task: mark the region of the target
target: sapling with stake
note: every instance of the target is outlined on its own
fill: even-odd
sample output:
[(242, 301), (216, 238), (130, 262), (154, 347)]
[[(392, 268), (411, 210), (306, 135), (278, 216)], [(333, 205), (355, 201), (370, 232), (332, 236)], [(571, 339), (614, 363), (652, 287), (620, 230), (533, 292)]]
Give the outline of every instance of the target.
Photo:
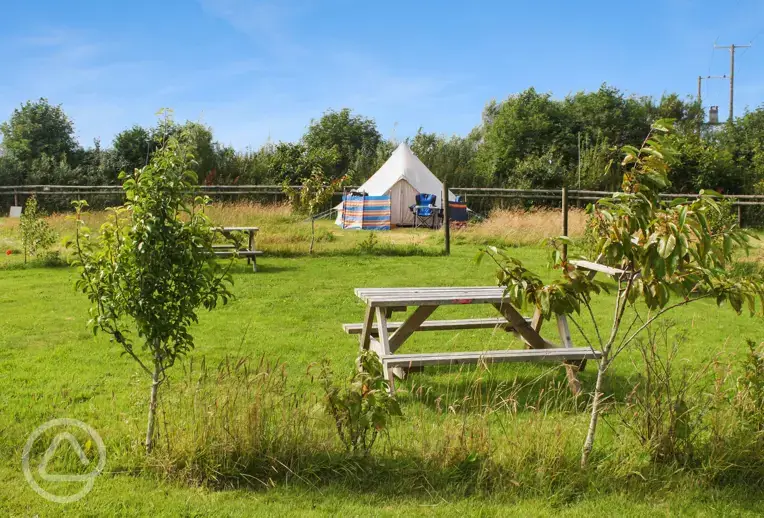
[(290, 201), (293, 210), (298, 213), (310, 216), (311, 222), (311, 239), (309, 249), (309, 254), (313, 254), (315, 239), (315, 220), (319, 210), (325, 206), (331, 199), (334, 193), (340, 190), (347, 180), (347, 176), (327, 181), (321, 169), (315, 168), (311, 176), (302, 179), (302, 184), (299, 189), (295, 189), (285, 181), (283, 185), (283, 189)]
[(158, 391), (176, 360), (185, 355), (195, 346), (189, 328), (198, 321), (198, 308), (213, 309), (221, 301), (225, 304), (231, 296), (230, 261), (225, 268), (214, 260), (212, 224), (204, 213), (209, 198), (192, 195), (198, 182), (191, 168), (193, 161), (185, 136), (171, 137), (154, 154), (148, 165), (129, 174), (122, 173), (126, 201), (124, 206), (110, 209), (110, 217), (101, 227), (97, 239), (84, 224), (83, 213), (87, 205), (84, 201), (75, 202), (78, 225), (74, 241), (76, 261), (81, 273), (75, 287), (88, 296), (92, 304), (90, 325), (95, 333), (100, 330), (110, 335), (151, 379), (145, 447), (148, 454), (153, 448)]

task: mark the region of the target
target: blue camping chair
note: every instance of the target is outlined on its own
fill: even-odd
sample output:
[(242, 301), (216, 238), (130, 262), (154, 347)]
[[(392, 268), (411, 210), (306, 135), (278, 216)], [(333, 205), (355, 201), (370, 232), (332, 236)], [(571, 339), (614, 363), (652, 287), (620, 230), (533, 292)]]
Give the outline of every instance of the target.
[(427, 226), (434, 228), (436, 222), (437, 208), (435, 207), (436, 195), (421, 193), (415, 196), (416, 204), (409, 207), (415, 215), (415, 227), (418, 227), (420, 223)]

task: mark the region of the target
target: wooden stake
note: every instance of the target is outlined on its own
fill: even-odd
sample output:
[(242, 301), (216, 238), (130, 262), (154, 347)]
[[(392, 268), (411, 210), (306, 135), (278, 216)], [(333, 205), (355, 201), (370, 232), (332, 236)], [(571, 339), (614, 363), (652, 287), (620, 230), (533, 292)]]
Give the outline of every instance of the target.
[[(562, 235), (567, 237), (568, 233), (568, 196), (567, 187), (563, 186), (562, 189)], [(567, 244), (564, 243), (562, 247), (562, 260), (567, 262), (567, 250), (568, 252)]]
[(741, 228), (742, 228), (742, 205), (738, 204), (737, 207), (737, 219), (738, 227)]

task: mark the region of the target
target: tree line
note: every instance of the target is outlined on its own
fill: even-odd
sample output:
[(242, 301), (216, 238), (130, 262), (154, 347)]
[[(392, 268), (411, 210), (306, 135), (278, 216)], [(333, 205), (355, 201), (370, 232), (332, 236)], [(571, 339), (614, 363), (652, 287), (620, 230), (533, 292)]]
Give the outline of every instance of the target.
[[(531, 88), (500, 101), (490, 101), (484, 108), (480, 124), (464, 136), (449, 136), (421, 130), (406, 140), (416, 155), (439, 177), (458, 187), (553, 188), (562, 187), (601, 190), (618, 189), (623, 172), (620, 162), (620, 148), (625, 145), (640, 146), (652, 123), (663, 118), (674, 118), (676, 130), (671, 136), (671, 191), (693, 192), (705, 187), (729, 194), (764, 192), (764, 105), (725, 125), (704, 124), (705, 112), (693, 98), (683, 99), (675, 93), (665, 94), (659, 99), (629, 95), (607, 84), (592, 92), (579, 92), (560, 99)], [(311, 122), (298, 142), (269, 142), (259, 148), (238, 151), (216, 140), (211, 127), (194, 121), (179, 123), (165, 117), (153, 127), (134, 126), (119, 133), (107, 148), (98, 139), (86, 148), (75, 139), (74, 125), (61, 106), (42, 99), (23, 103), (0, 128), (0, 185), (25, 185), (38, 184), (83, 185), (115, 184), (120, 171), (144, 167), (163, 140), (184, 130), (193, 137), (196, 175), (204, 184), (296, 184), (319, 168), (329, 180), (347, 176), (350, 185), (363, 183), (390, 155), (398, 143), (382, 136), (374, 120), (347, 109), (330, 110)]]

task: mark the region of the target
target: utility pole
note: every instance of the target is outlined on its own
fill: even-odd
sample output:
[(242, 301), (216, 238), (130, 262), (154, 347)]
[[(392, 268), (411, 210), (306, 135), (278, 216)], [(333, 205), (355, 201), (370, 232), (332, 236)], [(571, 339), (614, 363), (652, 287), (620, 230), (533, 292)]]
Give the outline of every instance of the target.
[(581, 135), (579, 131), (578, 134), (577, 139), (578, 169), (578, 183), (577, 188), (580, 192), (581, 186)]
[(735, 50), (739, 48), (747, 48), (752, 46), (750, 44), (746, 45), (738, 45), (732, 44), (728, 46), (720, 46), (714, 45), (714, 48), (726, 48), (730, 49), (730, 88), (729, 111), (729, 116), (728, 121), (733, 122), (734, 99), (734, 68)]

